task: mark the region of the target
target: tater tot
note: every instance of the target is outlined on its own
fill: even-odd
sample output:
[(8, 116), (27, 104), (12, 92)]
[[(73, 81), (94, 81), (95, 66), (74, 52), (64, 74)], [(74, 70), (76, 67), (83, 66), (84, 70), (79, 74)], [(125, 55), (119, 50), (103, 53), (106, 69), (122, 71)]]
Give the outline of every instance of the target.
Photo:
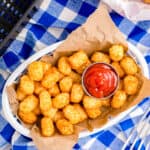
[(53, 135), (55, 131), (54, 125), (52, 119), (49, 117), (43, 117), (41, 120), (41, 131), (42, 135), (48, 137)]
[(75, 108), (77, 107), (73, 107), (75, 106), (70, 104), (68, 105), (67, 106), (63, 108), (63, 112), (66, 119), (67, 118), (72, 124), (76, 124), (84, 120), (83, 119), (81, 116), (81, 113)]
[(50, 68), (52, 65), (52, 64), (42, 61), (41, 61), (43, 69), (43, 73), (45, 74)]
[(65, 75), (69, 75), (71, 72), (71, 66), (70, 65), (67, 57), (61, 57), (58, 61), (58, 67), (59, 71)]
[(41, 111), (39, 105), (32, 111), (37, 115), (40, 115), (41, 113)]
[(137, 77), (130, 75), (129, 75), (125, 77), (123, 81), (124, 85), (124, 89), (127, 94), (129, 95), (133, 95), (137, 93), (138, 89), (139, 82), (137, 78)]
[(26, 94), (28, 95), (33, 94), (34, 90), (34, 83), (27, 75), (23, 75), (20, 79), (20, 83), (19, 87), (21, 91), (22, 91)]
[(35, 94), (40, 95), (38, 94), (44, 90), (46, 89), (39, 83), (41, 82), (35, 82), (34, 85), (35, 85), (34, 92)]
[(114, 108), (118, 108), (122, 107), (127, 99), (127, 96), (125, 92), (126, 91), (118, 90), (114, 95), (111, 102), (111, 106)]
[(94, 62), (99, 62), (110, 63), (110, 59), (108, 55), (101, 52), (96, 52), (92, 55), (91, 60)]
[(87, 109), (94, 108), (99, 108), (101, 105), (101, 100), (88, 96), (84, 96), (83, 100), (83, 104), (84, 108), (89, 108)]
[(109, 107), (110, 105), (110, 103), (111, 99), (104, 99), (106, 100), (101, 100), (101, 106)]
[(86, 109), (86, 112), (89, 118), (94, 119), (101, 115), (101, 111), (100, 108), (94, 108), (90, 109)]
[(72, 78), (68, 76), (66, 77), (65, 77), (60, 81), (59, 82), (59, 86), (61, 91), (64, 92), (70, 92), (73, 82)]
[(81, 104), (75, 104), (73, 105), (76, 110), (77, 110), (80, 115), (80, 121), (85, 121), (83, 120), (87, 119), (87, 115), (84, 110), (80, 105)]
[(24, 113), (27, 113), (32, 111), (38, 106), (39, 100), (35, 97), (37, 96), (31, 95), (27, 96), (23, 101), (22, 100), (19, 106), (19, 110)]
[(57, 111), (55, 114), (54, 118), (53, 119), (54, 123), (55, 122), (60, 119), (63, 119), (64, 117), (64, 115), (62, 111)]
[(56, 97), (52, 99), (52, 103), (54, 107), (60, 109), (69, 104), (70, 99), (69, 94), (70, 93), (61, 93), (56, 96)]
[(52, 106), (51, 96), (50, 96), (49, 92), (45, 90), (46, 91), (42, 91), (39, 95), (40, 103), (40, 109), (44, 111), (49, 110)]
[(122, 78), (125, 74), (124, 70), (123, 70), (118, 62), (113, 62), (112, 65), (117, 72), (120, 78)]
[(59, 94), (60, 92), (59, 88), (57, 84), (56, 83), (53, 87), (48, 90), (50, 95), (53, 96), (55, 96)]
[(83, 72), (91, 63), (88, 59), (87, 62), (78, 68), (76, 69), (77, 73), (82, 74)]
[(26, 95), (23, 91), (22, 92), (20, 88), (17, 88), (16, 94), (17, 98), (17, 100), (22, 101), (26, 96)]
[(80, 83), (81, 81), (81, 75), (73, 71), (71, 71), (71, 73), (69, 75), (73, 80), (74, 83)]
[(36, 122), (37, 121), (37, 117), (35, 113), (31, 112), (25, 113), (21, 111), (20, 112), (19, 110), (18, 115), (23, 122), (28, 124), (32, 124)]
[(137, 73), (138, 69), (138, 68), (135, 61), (130, 57), (127, 56), (123, 58), (120, 63), (121, 67), (123, 68), (126, 73), (126, 74), (131, 75), (133, 75)]
[(124, 54), (124, 50), (123, 46), (119, 45), (113, 45), (113, 46), (109, 48), (109, 54), (110, 58), (114, 61), (119, 61), (123, 58)]
[(35, 61), (31, 63), (28, 67), (28, 73), (31, 79), (35, 81), (41, 81), (43, 77), (43, 72), (44, 74), (43, 70), (43, 66), (41, 62), (42, 61)]
[(56, 113), (58, 110), (58, 109), (51, 107), (51, 108), (47, 110), (43, 110), (41, 111), (44, 116), (49, 117), (52, 119), (53, 119), (56, 114)]
[(73, 55), (69, 57), (69, 62), (71, 65), (72, 69), (78, 69), (85, 64), (86, 64), (87, 60), (88, 62), (88, 57), (86, 53), (83, 51), (79, 51), (73, 54)]
[(57, 82), (62, 78), (62, 75), (56, 68), (52, 67), (54, 68), (50, 68), (47, 72), (42, 80), (41, 84), (42, 84), (43, 87), (48, 88), (52, 88), (56, 83)]
[(59, 73), (59, 71), (56, 67), (52, 67), (51, 72), (52, 72), (58, 75), (60, 81), (64, 76), (60, 71)]
[(73, 84), (71, 92), (71, 100), (70, 98), (71, 102), (78, 103), (82, 100), (84, 93), (83, 89), (81, 84), (80, 84), (74, 83), (76, 84)]
[(57, 121), (56, 124), (57, 128), (62, 135), (70, 135), (74, 133), (74, 127), (73, 126), (68, 120), (64, 119), (61, 119)]

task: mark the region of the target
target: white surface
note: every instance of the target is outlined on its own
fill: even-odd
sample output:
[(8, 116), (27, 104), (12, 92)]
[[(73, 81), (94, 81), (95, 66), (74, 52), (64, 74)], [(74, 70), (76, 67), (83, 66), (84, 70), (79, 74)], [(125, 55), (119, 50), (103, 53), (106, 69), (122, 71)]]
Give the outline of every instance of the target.
[(59, 19), (64, 21), (71, 22), (77, 15), (75, 12), (65, 7), (61, 13), (59, 17)]
[[(13, 115), (11, 111), (7, 95), (6, 91), (6, 87), (10, 85), (18, 78), (31, 62), (32, 62), (47, 54), (48, 54), (56, 49), (61, 42), (59, 42), (57, 43), (52, 45), (38, 52), (32, 56), (19, 66), (11, 75), (6, 82), (3, 90), (2, 97), (2, 102), (3, 112), (7, 121), (13, 126), (15, 130), (19, 132), (23, 135), (29, 137), (30, 137), (30, 131), (19, 123)], [(136, 47), (129, 43), (128, 42), (129, 50), (129, 54), (133, 56), (137, 62), (141, 67), (143, 73), (145, 77), (149, 78), (149, 74), (148, 67), (143, 56), (140, 52)], [(88, 131), (80, 133), (79, 137), (83, 137), (89, 135), (104, 129), (111, 126), (115, 124), (129, 113), (134, 107), (122, 113), (110, 121), (105, 125), (102, 128), (96, 129), (92, 132), (88, 132)]]
[(150, 5), (143, 2), (143, 0), (103, 0), (104, 4), (105, 3), (111, 8), (116, 11), (120, 14), (124, 16), (133, 21), (139, 21), (146, 20), (150, 20)]

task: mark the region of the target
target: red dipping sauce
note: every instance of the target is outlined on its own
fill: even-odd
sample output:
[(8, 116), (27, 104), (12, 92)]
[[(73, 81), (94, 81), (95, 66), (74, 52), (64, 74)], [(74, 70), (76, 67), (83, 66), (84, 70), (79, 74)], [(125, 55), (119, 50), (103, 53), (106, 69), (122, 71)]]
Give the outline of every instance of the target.
[(85, 92), (89, 95), (98, 98), (105, 98), (110, 96), (114, 93), (118, 86), (119, 78), (117, 73), (114, 68), (110, 65), (105, 63), (95, 63), (91, 65), (90, 65), (84, 72), (82, 76), (82, 82)]

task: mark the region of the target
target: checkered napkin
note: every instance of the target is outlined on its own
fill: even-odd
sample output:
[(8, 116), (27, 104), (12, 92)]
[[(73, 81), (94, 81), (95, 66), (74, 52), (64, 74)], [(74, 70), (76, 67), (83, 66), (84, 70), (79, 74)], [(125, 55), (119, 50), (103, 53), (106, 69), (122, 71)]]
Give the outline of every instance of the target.
[[(12, 128), (4, 118), (2, 113), (1, 102), (1, 96), (3, 87), (5, 82), (9, 75), (13, 72), (15, 68), (30, 56), (39, 50), (51, 44), (61, 40), (65, 39), (69, 33), (85, 22), (87, 18), (98, 6), (100, 0), (67, 0), (69, 1), (61, 0), (44, 0), (41, 5), (31, 19), (27, 24), (9, 47), (5, 53), (0, 59), (0, 108), (1, 112), (0, 119), (0, 150), (7, 150), (11, 149), (16, 150), (37, 150), (33, 143), (31, 139), (28, 138), (21, 135)], [(146, 98), (129, 114), (118, 123), (115, 125), (102, 131), (83, 138), (78, 139), (78, 143), (72, 148), (75, 150), (120, 150), (123, 145), (127, 139), (133, 129), (140, 119), (142, 115), (145, 111), (150, 105), (150, 98)], [(145, 59), (150, 69), (150, 21), (140, 22), (134, 23), (121, 16), (114, 11), (113, 10), (110, 14), (112, 18), (115, 23), (125, 36), (128, 41), (137, 46), (138, 49), (142, 52)], [(145, 138), (141, 149), (144, 150), (145, 149), (150, 150), (150, 135)], [(136, 144), (135, 150), (136, 150), (141, 140), (141, 137)], [(130, 144), (129, 146), (125, 149), (130, 149)], [(131, 139), (131, 144), (134, 139)]]

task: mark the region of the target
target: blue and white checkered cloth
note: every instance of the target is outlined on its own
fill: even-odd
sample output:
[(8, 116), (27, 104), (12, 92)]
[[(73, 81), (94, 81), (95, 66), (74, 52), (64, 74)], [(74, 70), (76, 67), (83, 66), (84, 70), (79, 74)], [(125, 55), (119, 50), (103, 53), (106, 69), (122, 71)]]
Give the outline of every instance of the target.
[[(78, 27), (85, 22), (88, 16), (97, 8), (99, 4), (99, 0), (67, 0), (44, 0), (40, 6), (27, 24), (9, 47), (5, 53), (0, 59), (0, 111), (1, 109), (1, 96), (4, 84), (9, 75), (13, 72), (16, 67), (34, 53), (39, 50), (51, 44), (61, 40), (65, 39), (69, 33)], [(138, 122), (145, 111), (150, 105), (150, 99), (146, 98), (129, 114), (118, 123), (115, 125), (107, 129), (92, 135), (79, 139), (77, 144), (72, 148), (75, 150), (120, 150), (130, 134), (132, 130)], [(146, 21), (134, 23), (113, 11), (110, 14), (112, 19), (125, 36), (127, 40), (136, 45), (138, 49), (142, 52), (145, 59), (150, 69), (150, 21)], [(1, 110), (0, 121), (0, 149), (3, 150), (36, 150), (36, 148), (31, 140), (21, 135), (13, 129), (3, 117), (2, 111)], [(145, 138), (141, 150), (150, 150), (150, 135)], [(134, 149), (136, 150), (139, 144), (141, 139), (139, 139)], [(125, 149), (130, 149), (130, 144), (129, 146)], [(130, 142), (132, 143), (133, 138)]]

